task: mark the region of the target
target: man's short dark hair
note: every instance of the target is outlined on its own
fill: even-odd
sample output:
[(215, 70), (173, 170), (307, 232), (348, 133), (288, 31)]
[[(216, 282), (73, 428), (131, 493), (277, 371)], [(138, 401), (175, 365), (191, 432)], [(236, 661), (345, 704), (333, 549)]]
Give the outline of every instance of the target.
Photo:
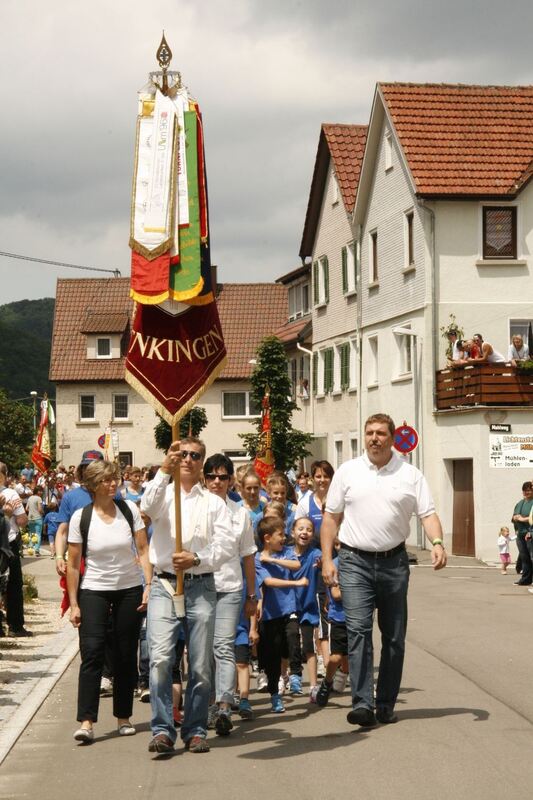
[(374, 423), (385, 423), (388, 427), (391, 436), (394, 436), (395, 427), (395, 423), (389, 415), (382, 413), (378, 413), (370, 416), (366, 421), (364, 427), (365, 433), (369, 424)]
[(533, 488), (533, 484), (531, 481), (527, 481), (523, 483), (522, 487), (522, 491), (531, 491)]
[(261, 543), (264, 544), (265, 537), (273, 535), (276, 532), (281, 530), (285, 534), (285, 526), (284, 521), (275, 517), (269, 517), (260, 520), (257, 527), (257, 535)]
[(197, 437), (189, 436), (181, 439), (180, 441), (181, 445), (192, 444), (197, 445), (200, 449), (202, 460), (204, 459), (206, 454), (206, 450), (205, 443)]
[(203, 469), (204, 476), (209, 473), (214, 472), (219, 469), (225, 469), (227, 473), (232, 476), (234, 475), (234, 465), (230, 458), (221, 453), (216, 453), (207, 458), (204, 464)]

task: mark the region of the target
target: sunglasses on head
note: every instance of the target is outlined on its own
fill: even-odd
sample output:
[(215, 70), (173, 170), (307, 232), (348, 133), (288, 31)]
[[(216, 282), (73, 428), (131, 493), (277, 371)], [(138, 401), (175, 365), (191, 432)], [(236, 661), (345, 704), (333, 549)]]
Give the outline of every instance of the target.
[(226, 481), (230, 479), (230, 475), (228, 474), (224, 474), (206, 473), (204, 476), (206, 480), (214, 480), (218, 478), (221, 481)]
[(201, 460), (202, 456), (201, 452), (186, 450), (180, 450), (179, 454), (182, 460), (185, 460), (189, 455), (193, 461), (197, 461)]

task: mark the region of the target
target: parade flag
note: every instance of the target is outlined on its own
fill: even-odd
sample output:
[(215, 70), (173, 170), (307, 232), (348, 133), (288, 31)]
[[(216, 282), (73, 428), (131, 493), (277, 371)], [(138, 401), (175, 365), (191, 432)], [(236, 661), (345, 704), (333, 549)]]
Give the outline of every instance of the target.
[(206, 173), (202, 118), (198, 104), (178, 79), (169, 87), (164, 66), (162, 86), (152, 77), (139, 93), (136, 146), (131, 213), (130, 246), (132, 250), (131, 295), (135, 302), (130, 341), (126, 359), (126, 380), (169, 424), (175, 426), (222, 371), (227, 356), (215, 299), (216, 287), (211, 287), (211, 270)]
[(49, 426), (55, 424), (55, 415), (52, 406), (45, 393), (40, 405), (40, 419), (35, 442), (32, 451), (31, 459), (36, 468), (43, 474), (47, 472), (51, 465), (52, 458), (50, 442)]
[(254, 468), (261, 481), (262, 485), (265, 486), (268, 477), (273, 471), (275, 466), (272, 449), (272, 440), (270, 410), (269, 394), (269, 390), (267, 387), (262, 402), (261, 433), (260, 432), (259, 446), (256, 457), (254, 461)]

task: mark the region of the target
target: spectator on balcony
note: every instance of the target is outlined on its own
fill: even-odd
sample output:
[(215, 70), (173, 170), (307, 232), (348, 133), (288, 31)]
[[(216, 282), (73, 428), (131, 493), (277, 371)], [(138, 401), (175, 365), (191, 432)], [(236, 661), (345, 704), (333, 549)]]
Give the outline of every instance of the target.
[(487, 363), (505, 363), (506, 361), (505, 357), (500, 353), (494, 349), (490, 343), (484, 341), (482, 336), (479, 332), (473, 335), (473, 343), (481, 350), (478, 356), (469, 356), (468, 363), (480, 364)]
[(513, 336), (508, 352), (508, 361), (515, 367), (517, 366), (517, 362), (528, 360), (530, 357), (528, 346), (524, 343), (522, 335), (517, 334)]
[(448, 359), (448, 366), (463, 366), (467, 364), (470, 356), (469, 352), (466, 346), (466, 341), (459, 339), (453, 343), (453, 350), (452, 348), (453, 355), (451, 359)]

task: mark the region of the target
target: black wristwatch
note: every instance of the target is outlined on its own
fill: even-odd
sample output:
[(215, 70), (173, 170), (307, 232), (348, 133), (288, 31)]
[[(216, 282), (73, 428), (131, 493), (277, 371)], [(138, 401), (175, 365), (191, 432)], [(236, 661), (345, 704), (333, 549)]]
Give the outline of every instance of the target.
[(193, 564), (194, 567), (196, 567), (200, 565), (201, 564), (201, 560), (197, 553), (194, 553)]

